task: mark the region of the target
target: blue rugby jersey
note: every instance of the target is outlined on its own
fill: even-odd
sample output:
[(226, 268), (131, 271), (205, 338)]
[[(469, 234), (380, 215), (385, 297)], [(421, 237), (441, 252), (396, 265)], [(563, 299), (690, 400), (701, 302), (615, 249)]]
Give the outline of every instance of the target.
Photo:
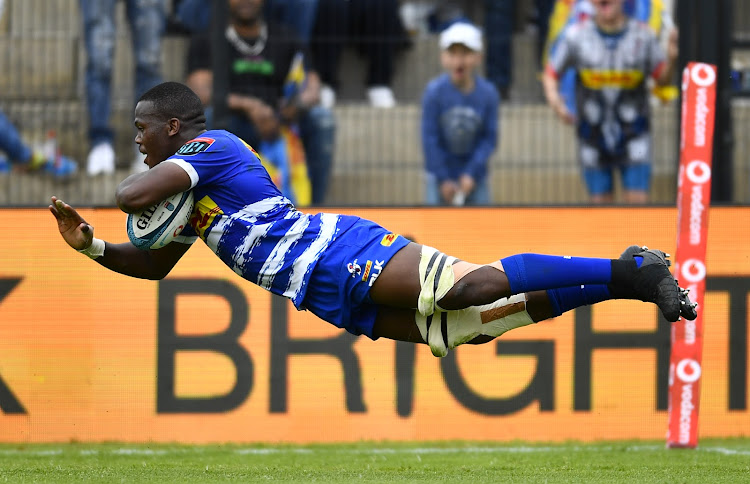
[(188, 237), (200, 236), (228, 267), (244, 278), (276, 294), (290, 298), (298, 309), (304, 298), (311, 273), (320, 256), (339, 235), (355, 223), (360, 217), (321, 213), (312, 215), (299, 212), (274, 184), (252, 148), (233, 134), (222, 130), (210, 130), (183, 145), (177, 153), (166, 160), (183, 168), (190, 176), (195, 205), (190, 225), (181, 235)]

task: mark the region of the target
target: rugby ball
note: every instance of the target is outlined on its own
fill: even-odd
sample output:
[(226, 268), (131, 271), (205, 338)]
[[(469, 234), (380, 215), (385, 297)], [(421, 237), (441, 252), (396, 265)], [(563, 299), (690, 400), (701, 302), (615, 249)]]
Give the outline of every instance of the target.
[(143, 250), (162, 248), (174, 240), (188, 224), (194, 205), (193, 191), (186, 191), (177, 194), (139, 213), (128, 214), (127, 221), (127, 233), (132, 244)]

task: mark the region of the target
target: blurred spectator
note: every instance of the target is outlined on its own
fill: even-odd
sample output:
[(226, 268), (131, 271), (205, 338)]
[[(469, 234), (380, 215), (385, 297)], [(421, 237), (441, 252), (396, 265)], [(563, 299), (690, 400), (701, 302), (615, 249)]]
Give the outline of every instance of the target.
[(265, 16), (272, 21), (286, 25), (294, 30), (304, 45), (308, 48), (316, 19), (319, 0), (266, 0), (265, 11)]
[[(488, 79), (496, 86), (503, 100), (508, 99), (512, 82), (512, 41), (518, 0), (485, 0), (485, 28), (487, 40), (486, 70)], [(534, 22), (538, 31), (537, 62), (541, 62), (544, 40), (546, 39), (549, 22), (549, 18), (555, 0), (535, 0)]]
[(339, 85), (338, 69), (341, 52), (344, 46), (351, 45), (367, 59), (368, 65), (366, 77), (367, 94), (370, 104), (375, 107), (384, 108), (394, 107), (396, 102), (391, 86), (394, 70), (394, 59), (398, 48), (407, 44), (407, 36), (400, 18), (398, 0), (318, 0), (317, 17), (313, 31), (311, 45), (316, 67), (320, 75), (324, 87), (322, 97), (324, 105), (331, 107), (335, 102), (335, 93)]
[[(620, 169), (626, 203), (647, 203), (651, 176), (650, 107), (646, 85), (647, 77), (651, 76), (658, 85), (667, 85), (672, 78), (677, 54), (677, 31), (671, 33), (666, 55), (654, 33), (648, 26), (628, 16), (623, 9), (623, 0), (593, 0), (594, 12), (593, 18), (586, 18), (566, 30), (548, 65), (543, 78), (545, 95), (549, 104), (560, 118), (569, 123), (576, 123), (579, 142), (579, 157), (590, 198), (593, 203), (609, 203), (613, 201), (613, 168)], [(568, 109), (559, 92), (559, 77), (568, 67), (577, 71), (576, 95), (577, 119)]]
[[(286, 25), (294, 30), (305, 45), (309, 44), (310, 38), (316, 17), (318, 0), (266, 0), (264, 7), (264, 17), (274, 22)], [(210, 25), (212, 6), (210, 0), (175, 0), (174, 21), (179, 24), (180, 28), (194, 34), (207, 31)]]
[(8, 158), (0, 157), (0, 173), (9, 173), (12, 163), (32, 171), (41, 171), (52, 175), (58, 178), (65, 178), (75, 174), (77, 170), (77, 164), (72, 160), (59, 154), (54, 138), (49, 140), (53, 144), (44, 150), (34, 150), (24, 142), (15, 127), (4, 114), (0, 111), (0, 149)]
[[(87, 160), (87, 171), (89, 175), (113, 172), (115, 168), (115, 155), (113, 147), (114, 134), (109, 124), (111, 107), (111, 85), (116, 37), (116, 0), (79, 0), (83, 19), (85, 45), (88, 56), (85, 81), (89, 123), (89, 134), (90, 150)], [(166, 0), (126, 0), (126, 14), (130, 26), (135, 64), (135, 86), (134, 99), (138, 99), (144, 92), (162, 81), (161, 72), (162, 37), (165, 29), (166, 19)], [(133, 169), (139, 171), (146, 169), (142, 155), (134, 152)]]
[(206, 32), (209, 28), (211, 20), (212, 8), (210, 0), (173, 0), (173, 15), (171, 19), (177, 26), (177, 28), (185, 31), (191, 34)]
[[(293, 30), (304, 46), (311, 49), (314, 70), (318, 72), (323, 83), (321, 91), (321, 104), (329, 109), (335, 105), (336, 90), (339, 86), (338, 71), (342, 48), (352, 44), (368, 60), (367, 95), (371, 105), (378, 107), (393, 107), (396, 102), (391, 88), (394, 58), (397, 49), (408, 42), (398, 11), (398, 0), (266, 0), (264, 7), (264, 17), (271, 22), (285, 25)], [(188, 30), (194, 33), (206, 32), (210, 22), (211, 6), (209, 0), (181, 0), (177, 7), (176, 20)]]
[[(557, 0), (550, 18), (548, 34), (544, 50), (544, 65), (560, 41), (565, 28), (593, 15), (594, 7), (589, 0)], [(648, 24), (658, 37), (663, 47), (667, 48), (669, 35), (675, 26), (668, 9), (663, 0), (625, 0), (624, 5), (625, 13), (635, 19)], [(559, 82), (560, 92), (569, 111), (575, 115), (575, 80), (576, 74), (574, 69), (567, 69), (560, 77)], [(675, 85), (657, 86), (652, 89), (652, 94), (664, 102), (676, 99), (680, 93)]]
[(426, 167), (426, 203), (430, 205), (485, 205), (490, 203), (490, 190), (488, 180), (489, 158), (497, 146), (499, 97), (493, 84), (476, 73), (481, 62), (482, 42), (481, 32), (473, 25), (461, 22), (453, 24), (440, 35), (441, 62), (445, 72), (429, 82), (425, 90), (422, 103), (422, 141)]
[(412, 35), (440, 33), (453, 23), (461, 21), (466, 22), (470, 22), (464, 10), (465, 0), (406, 0), (401, 2), (399, 11), (404, 27), (408, 33)]
[[(264, 7), (264, 17), (273, 22), (286, 25), (294, 30), (301, 41), (308, 46), (316, 18), (318, 0), (266, 0)], [(207, 31), (209, 27), (212, 13), (212, 6), (210, 0), (174, 0), (175, 4), (174, 21), (179, 24), (180, 28), (194, 34)]]
[[(285, 193), (297, 198), (296, 203), (304, 206), (305, 176), (301, 177), (299, 167), (306, 162), (309, 181), (312, 185), (312, 203), (318, 205), (324, 203), (333, 155), (335, 124), (332, 112), (319, 105), (320, 80), (317, 74), (310, 69), (308, 52), (290, 28), (265, 19), (263, 15), (264, 0), (229, 0), (230, 24), (226, 31), (226, 47), (229, 51), (229, 94), (227, 102), (232, 112), (228, 129), (259, 150), (270, 169), (281, 176), (276, 180), (283, 191), (285, 186), (293, 191)], [(187, 83), (199, 96), (206, 107), (211, 104), (213, 77), (211, 69), (211, 44), (209, 36), (205, 33), (194, 36), (191, 40), (187, 62)], [(305, 152), (298, 149), (300, 138)]]

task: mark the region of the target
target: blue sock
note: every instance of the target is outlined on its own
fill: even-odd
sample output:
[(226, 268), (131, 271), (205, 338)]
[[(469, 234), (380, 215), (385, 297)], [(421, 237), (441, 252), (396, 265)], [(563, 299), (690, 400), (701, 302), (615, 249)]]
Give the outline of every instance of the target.
[(563, 313), (568, 311), (585, 305), (589, 305), (611, 299), (611, 295), (607, 284), (593, 284), (591, 285), (585, 285), (552, 289), (546, 291), (554, 312), (553, 317), (559, 316)]
[(608, 259), (553, 256), (527, 253), (515, 255), (501, 259), (501, 262), (510, 285), (512, 294), (518, 294), (532, 291), (577, 286), (584, 284), (606, 284), (612, 282), (612, 260)]

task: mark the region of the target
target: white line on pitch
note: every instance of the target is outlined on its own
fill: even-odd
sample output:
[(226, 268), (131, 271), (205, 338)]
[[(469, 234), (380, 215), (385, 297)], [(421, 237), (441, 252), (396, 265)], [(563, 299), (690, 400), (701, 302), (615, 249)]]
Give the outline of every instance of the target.
[[(665, 446), (657, 445), (636, 445), (620, 447), (615, 445), (610, 445), (603, 447), (580, 445), (567, 447), (563, 446), (523, 446), (501, 447), (476, 446), (468, 447), (430, 447), (408, 448), (389, 447), (365, 449), (319, 449), (300, 447), (237, 448), (228, 450), (239, 455), (306, 454), (325, 453), (365, 455), (398, 454), (444, 454), (533, 453), (556, 452), (596, 452), (623, 451), (634, 452), (663, 450)], [(78, 455), (87, 456), (108, 455), (159, 456), (166, 455), (202, 453), (206, 451), (205, 447), (199, 446), (191, 447), (187, 446), (175, 448), (147, 448), (131, 447), (104, 449), (82, 449), (77, 451)], [(67, 450), (63, 448), (50, 448), (48, 449), (0, 449), (0, 455), (56, 456), (64, 454)], [(750, 456), (750, 448), (698, 447), (698, 452), (709, 452), (732, 456)]]

